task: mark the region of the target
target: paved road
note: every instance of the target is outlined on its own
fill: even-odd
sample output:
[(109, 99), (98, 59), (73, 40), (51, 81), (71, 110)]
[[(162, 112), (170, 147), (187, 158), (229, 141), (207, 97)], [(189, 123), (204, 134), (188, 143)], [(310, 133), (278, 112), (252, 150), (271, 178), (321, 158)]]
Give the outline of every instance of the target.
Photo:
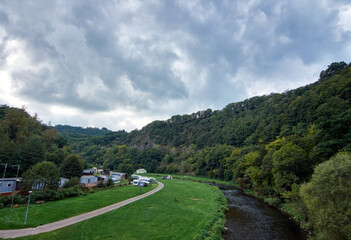
[(164, 184), (158, 181), (158, 187), (144, 194), (122, 201), (115, 204), (86, 213), (76, 216), (55, 222), (39, 226), (34, 228), (30, 228), (11, 230), (0, 230), (0, 238), (13, 238), (27, 236), (51, 231), (72, 225), (77, 223), (94, 217), (122, 207), (128, 204), (151, 195), (161, 190), (164, 186)]

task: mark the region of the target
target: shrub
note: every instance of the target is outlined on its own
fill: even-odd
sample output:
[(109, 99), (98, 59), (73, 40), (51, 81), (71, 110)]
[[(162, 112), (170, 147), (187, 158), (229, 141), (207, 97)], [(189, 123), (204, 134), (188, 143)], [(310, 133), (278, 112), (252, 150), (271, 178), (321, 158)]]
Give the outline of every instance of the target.
[(310, 182), (301, 186), (300, 194), (308, 210), (309, 217), (312, 223), (319, 231), (319, 238), (326, 239), (351, 239), (351, 226), (350, 222), (351, 216), (351, 203), (350, 199), (351, 193), (351, 153), (338, 153), (336, 156), (327, 161), (322, 163), (317, 166)]
[(264, 198), (264, 202), (269, 205), (272, 206), (278, 207), (281, 203), (281, 200), (277, 197), (267, 197), (269, 198)]
[(114, 183), (112, 179), (110, 177), (107, 181), (106, 185), (107, 187), (111, 187), (114, 186)]
[(96, 186), (99, 188), (105, 188), (105, 184), (102, 182), (98, 182), (100, 183)]

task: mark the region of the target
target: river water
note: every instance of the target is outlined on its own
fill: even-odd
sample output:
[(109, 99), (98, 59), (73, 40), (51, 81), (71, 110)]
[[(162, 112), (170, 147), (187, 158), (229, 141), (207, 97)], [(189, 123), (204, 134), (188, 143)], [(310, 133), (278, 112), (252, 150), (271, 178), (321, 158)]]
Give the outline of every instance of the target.
[(229, 210), (226, 215), (226, 226), (227, 230), (223, 237), (226, 240), (273, 240), (273, 239), (280, 240), (293, 240), (306, 239), (305, 235), (295, 223), (289, 220), (288, 216), (277, 209), (273, 208), (250, 196), (245, 195), (239, 190), (224, 186), (219, 186), (227, 198)]

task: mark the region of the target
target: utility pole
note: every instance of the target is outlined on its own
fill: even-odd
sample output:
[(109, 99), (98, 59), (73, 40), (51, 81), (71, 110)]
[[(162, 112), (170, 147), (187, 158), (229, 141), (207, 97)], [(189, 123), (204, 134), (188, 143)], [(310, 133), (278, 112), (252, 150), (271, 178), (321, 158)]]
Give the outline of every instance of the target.
[(0, 164), (5, 166), (3, 176), (3, 180), (5, 177), (5, 175), (7, 167), (7, 163), (5, 164)]
[[(17, 166), (18, 168), (17, 167), (17, 172), (15, 181), (14, 190), (16, 190), (17, 180), (20, 167), (20, 164), (16, 165), (11, 165), (13, 166)], [(12, 207), (14, 199), (14, 195), (13, 193), (12, 197), (10, 209), (8, 221), (8, 225), (10, 222), (11, 215), (12, 209)]]
[(30, 200), (31, 195), (32, 191), (29, 191), (29, 195), (27, 207), (25, 218), (24, 225), (26, 225), (27, 218), (29, 206)]

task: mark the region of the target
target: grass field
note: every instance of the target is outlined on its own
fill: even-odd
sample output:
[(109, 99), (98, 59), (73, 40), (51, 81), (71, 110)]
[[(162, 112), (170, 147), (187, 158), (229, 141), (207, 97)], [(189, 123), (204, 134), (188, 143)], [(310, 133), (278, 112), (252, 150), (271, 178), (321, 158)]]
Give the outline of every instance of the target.
[(204, 177), (182, 175), (180, 174), (168, 174), (156, 173), (144, 173), (146, 174), (141, 174), (139, 175), (148, 176), (157, 176), (161, 177), (163, 176), (167, 177), (169, 175), (177, 179), (181, 179), (194, 181), (208, 183), (213, 183), (221, 185), (225, 185), (229, 186), (240, 187), (237, 183), (230, 181), (221, 180), (208, 178)]
[[(224, 223), (224, 215), (221, 208), (226, 207), (226, 201), (224, 196), (220, 190), (216, 187), (196, 182), (175, 179), (171, 180), (160, 180), (166, 185), (162, 190), (148, 197), (118, 209), (83, 222), (56, 231), (19, 239), (195, 239), (193, 238), (203, 239), (207, 237), (214, 239), (220, 238), (220, 234), (210, 236), (213, 231), (220, 231)], [(145, 214), (147, 209), (147, 221)]]
[[(137, 187), (131, 185), (129, 186), (125, 186), (104, 190), (84, 196), (75, 197), (57, 201), (52, 201), (41, 204), (30, 204), (27, 222), (26, 226), (23, 225), (26, 211), (26, 205), (21, 205), (20, 207), (12, 209), (10, 225), (8, 223), (8, 219), (10, 208), (0, 209), (0, 229), (12, 229), (28, 227), (33, 227), (52, 222), (60, 220), (87, 212), (113, 204), (138, 195), (140, 194)], [(142, 188), (142, 194), (153, 189), (158, 185), (154, 184), (150, 187)]]

